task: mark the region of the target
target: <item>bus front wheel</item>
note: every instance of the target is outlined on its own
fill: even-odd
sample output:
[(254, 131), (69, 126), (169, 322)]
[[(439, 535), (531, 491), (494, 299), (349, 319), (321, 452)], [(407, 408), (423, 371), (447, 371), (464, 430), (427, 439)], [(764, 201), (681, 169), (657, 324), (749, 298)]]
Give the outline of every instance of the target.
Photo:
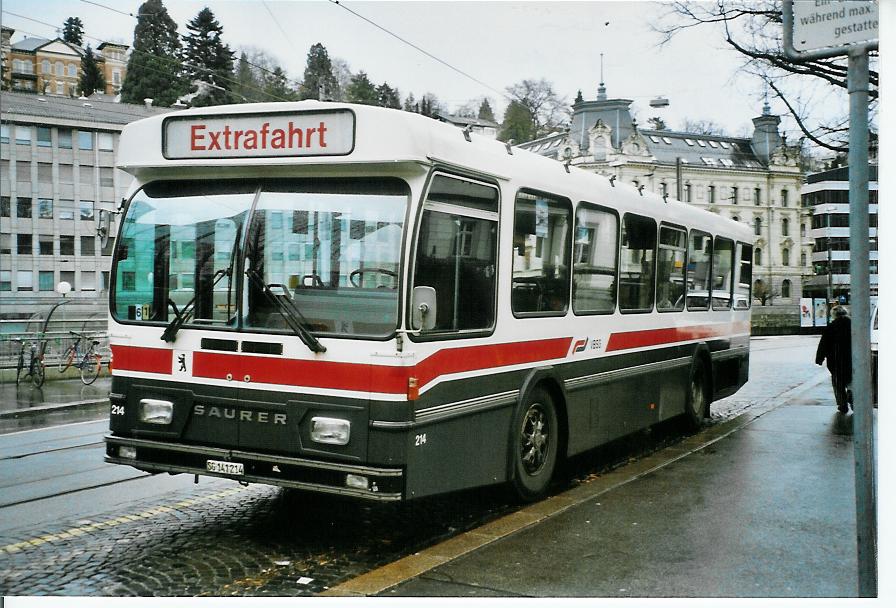
[(534, 390), (525, 404), (519, 409), (514, 421), (511, 444), (513, 459), (513, 469), (511, 477), (512, 488), (519, 499), (527, 502), (539, 499), (546, 493), (557, 463), (559, 435), (558, 418), (552, 396), (543, 388), (539, 387)]

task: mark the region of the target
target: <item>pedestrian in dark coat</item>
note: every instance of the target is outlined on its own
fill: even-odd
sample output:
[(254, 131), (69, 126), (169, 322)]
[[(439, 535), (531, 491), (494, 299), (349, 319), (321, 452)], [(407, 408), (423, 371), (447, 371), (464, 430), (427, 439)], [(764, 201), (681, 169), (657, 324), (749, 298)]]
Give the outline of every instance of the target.
[(846, 413), (852, 404), (848, 389), (852, 379), (851, 338), (851, 321), (845, 308), (838, 306), (833, 309), (834, 319), (823, 331), (818, 347), (815, 361), (817, 365), (821, 365), (826, 360), (831, 376), (833, 389), (838, 409), (841, 413)]

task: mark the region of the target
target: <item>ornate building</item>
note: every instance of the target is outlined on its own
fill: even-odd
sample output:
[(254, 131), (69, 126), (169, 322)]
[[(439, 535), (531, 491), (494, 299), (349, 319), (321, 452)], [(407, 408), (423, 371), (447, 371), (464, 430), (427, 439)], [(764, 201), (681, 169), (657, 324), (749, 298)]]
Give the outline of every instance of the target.
[[(3, 66), (2, 89), (47, 95), (80, 96), (79, 83), (81, 72), (81, 61), (85, 51), (80, 47), (57, 38), (53, 40), (31, 37), (12, 43), (11, 38), (16, 30), (3, 26), (0, 44)], [(117, 95), (121, 88), (126, 71), (126, 57), (127, 45), (103, 42), (96, 49), (95, 56), (105, 79), (105, 94)]]
[(597, 98), (587, 101), (579, 97), (572, 107), (573, 112), (570, 129), (522, 144), (518, 147), (612, 178), (618, 183), (627, 182), (639, 188), (684, 201), (752, 226), (756, 237), (754, 252), (754, 294), (772, 304), (799, 303), (804, 281), (812, 276), (811, 209), (801, 206), (800, 190), (803, 181), (798, 148), (788, 146), (778, 131), (779, 117), (771, 114), (767, 103), (761, 115), (753, 119), (754, 130), (751, 139), (662, 130), (642, 129), (632, 117), (632, 99), (607, 99), (605, 84), (600, 83)]

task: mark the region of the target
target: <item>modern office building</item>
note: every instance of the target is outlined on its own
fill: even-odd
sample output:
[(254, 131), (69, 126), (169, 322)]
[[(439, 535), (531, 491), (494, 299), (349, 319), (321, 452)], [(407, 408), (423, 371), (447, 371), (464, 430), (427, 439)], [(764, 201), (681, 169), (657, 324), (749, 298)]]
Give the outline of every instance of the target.
[[(815, 243), (812, 258), (816, 273), (804, 286), (804, 297), (823, 298), (848, 303), (850, 290), (850, 230), (849, 167), (841, 167), (808, 175), (801, 192), (803, 206), (812, 210), (812, 226), (810, 235)], [(869, 166), (869, 236), (870, 290), (872, 298), (878, 295), (878, 166), (873, 164)]]
[[(27, 37), (12, 43), (15, 29), (3, 26), (0, 41), (0, 54), (2, 54), (3, 72), (2, 89), (48, 95), (61, 95), (76, 97), (80, 95), (79, 84), (81, 72), (81, 61), (86, 49), (57, 38), (52, 40), (36, 37)], [(119, 93), (126, 73), (128, 45), (102, 41), (95, 49), (95, 55), (105, 81), (104, 94), (115, 96)]]
[(795, 304), (799, 302), (804, 282), (812, 276), (811, 258), (813, 241), (810, 235), (811, 209), (800, 206), (800, 190), (803, 178), (798, 148), (788, 146), (778, 131), (779, 117), (771, 114), (769, 106), (764, 107), (761, 115), (753, 119), (754, 129), (751, 138), (742, 138), (641, 128), (632, 117), (632, 99), (609, 99), (601, 82), (596, 99), (586, 101), (580, 96), (572, 107), (572, 120), (569, 129), (519, 145), (524, 149), (613, 178), (616, 185), (624, 184), (687, 202), (750, 225), (756, 236), (754, 252), (754, 293), (770, 304)]
[[(6, 92), (0, 95), (0, 320), (25, 318), (59, 300), (55, 287), (64, 280), (73, 287), (67, 298), (102, 304), (109, 284), (109, 267), (113, 238), (103, 249), (97, 236), (97, 228), (108, 212), (117, 209), (131, 178), (114, 167), (119, 134), (125, 124), (170, 109), (102, 101)], [(111, 215), (111, 233), (115, 233), (117, 216)]]

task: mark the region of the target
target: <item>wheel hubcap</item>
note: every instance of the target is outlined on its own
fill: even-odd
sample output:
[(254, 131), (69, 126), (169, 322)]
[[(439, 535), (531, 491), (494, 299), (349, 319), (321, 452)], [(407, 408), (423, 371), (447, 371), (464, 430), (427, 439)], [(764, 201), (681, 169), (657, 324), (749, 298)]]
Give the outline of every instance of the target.
[(691, 383), (691, 404), (692, 410), (695, 415), (701, 414), (703, 410), (704, 395), (703, 394), (702, 384), (699, 377), (695, 377)]
[(541, 405), (536, 403), (529, 407), (524, 418), (521, 430), (520, 457), (524, 470), (530, 475), (535, 475), (544, 467), (549, 447), (549, 432), (547, 419)]

